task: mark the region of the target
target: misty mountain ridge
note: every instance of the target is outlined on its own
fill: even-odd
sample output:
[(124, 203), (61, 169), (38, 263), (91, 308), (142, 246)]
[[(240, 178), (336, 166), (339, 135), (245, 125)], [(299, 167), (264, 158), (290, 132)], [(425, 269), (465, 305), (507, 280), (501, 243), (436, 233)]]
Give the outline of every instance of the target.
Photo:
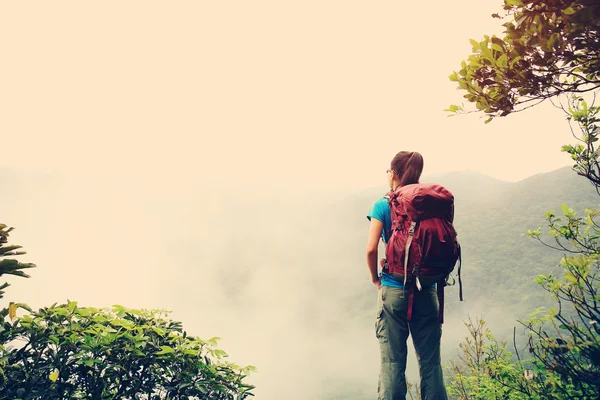
[[(589, 184), (585, 178), (577, 176), (571, 167), (564, 167), (548, 172), (538, 173), (514, 182), (501, 180), (479, 172), (467, 170), (437, 174), (423, 175), (421, 179), (421, 183), (437, 183), (446, 187), (454, 196), (456, 201), (465, 201), (470, 203), (474, 200), (489, 200), (505, 195), (513, 196), (526, 188), (527, 192), (534, 189), (546, 191), (548, 197), (561, 195), (562, 191), (576, 192)], [(366, 188), (357, 192), (359, 197), (365, 195), (370, 196), (380, 194), (384, 194), (389, 190), (383, 181), (381, 185)]]

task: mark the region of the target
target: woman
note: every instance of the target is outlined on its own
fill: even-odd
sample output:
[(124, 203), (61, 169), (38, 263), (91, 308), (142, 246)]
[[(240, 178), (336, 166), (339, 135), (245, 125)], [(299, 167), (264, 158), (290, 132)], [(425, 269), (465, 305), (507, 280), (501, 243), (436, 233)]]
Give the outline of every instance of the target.
[[(411, 321), (407, 321), (408, 290), (403, 283), (384, 271), (378, 276), (378, 246), (380, 237), (386, 244), (390, 237), (392, 224), (387, 198), (383, 197), (375, 202), (368, 216), (370, 223), (367, 247), (367, 262), (372, 281), (378, 290), (378, 298), (376, 320), (376, 335), (379, 341), (381, 354), (381, 366), (379, 378), (378, 393), (378, 400), (405, 400), (407, 389), (405, 374), (407, 355), (407, 339), (411, 333), (419, 365), (421, 396), (422, 400), (447, 400), (440, 355), (440, 344), (442, 329), (438, 316), (439, 308), (435, 285), (414, 291), (414, 301)], [(392, 191), (406, 185), (418, 183), (423, 169), (423, 159), (420, 153), (402, 151), (395, 155), (387, 172), (388, 185)]]

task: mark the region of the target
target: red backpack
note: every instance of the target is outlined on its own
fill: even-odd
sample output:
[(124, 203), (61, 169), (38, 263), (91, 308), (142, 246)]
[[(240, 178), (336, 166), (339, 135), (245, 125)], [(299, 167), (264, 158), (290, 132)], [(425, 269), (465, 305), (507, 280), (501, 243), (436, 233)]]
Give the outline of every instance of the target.
[(382, 260), (382, 266), (385, 271), (404, 283), (409, 290), (408, 314), (406, 319), (411, 320), (415, 286), (420, 291), (424, 285), (437, 284), (439, 307), (439, 319), (443, 324), (444, 298), (444, 287), (448, 285), (448, 279), (458, 260), (459, 299), (463, 302), (461, 275), (461, 254), (456, 232), (453, 226), (454, 210), (454, 197), (445, 187), (435, 184), (410, 184), (391, 192), (387, 196), (391, 212), (392, 226), (392, 234), (386, 246), (386, 259)]

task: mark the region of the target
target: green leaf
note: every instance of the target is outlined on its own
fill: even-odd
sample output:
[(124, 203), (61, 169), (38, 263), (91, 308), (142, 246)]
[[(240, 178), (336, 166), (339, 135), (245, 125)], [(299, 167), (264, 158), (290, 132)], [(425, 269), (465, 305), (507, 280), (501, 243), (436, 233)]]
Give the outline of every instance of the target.
[(56, 382), (59, 376), (59, 374), (58, 370), (55, 370), (49, 374), (49, 378), (52, 382)]
[(573, 274), (569, 272), (565, 272), (565, 279), (573, 283), (577, 283), (577, 279)]
[(571, 215), (573, 212), (573, 210), (569, 208), (566, 204), (563, 204), (561, 207), (562, 210), (564, 214), (569, 215)]
[(495, 43), (492, 43), (492, 49), (497, 50), (495, 51), (503, 52), (503, 48), (499, 45)]
[(170, 354), (175, 352), (175, 351), (172, 347), (168, 346), (160, 346), (161, 350), (157, 352), (153, 353), (158, 355), (163, 354)]
[(502, 68), (506, 68), (507, 66), (507, 58), (506, 54), (502, 54), (498, 59), (497, 61), (497, 65)]

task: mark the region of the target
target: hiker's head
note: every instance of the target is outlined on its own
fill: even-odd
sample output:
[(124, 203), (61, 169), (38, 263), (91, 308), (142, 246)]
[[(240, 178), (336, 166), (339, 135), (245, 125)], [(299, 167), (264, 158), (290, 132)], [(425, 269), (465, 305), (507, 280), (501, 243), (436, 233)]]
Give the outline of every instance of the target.
[(423, 169), (424, 162), (421, 153), (415, 152), (401, 151), (395, 155), (390, 164), (390, 170), (388, 170), (388, 182), (391, 188), (394, 189), (401, 186), (418, 183)]

